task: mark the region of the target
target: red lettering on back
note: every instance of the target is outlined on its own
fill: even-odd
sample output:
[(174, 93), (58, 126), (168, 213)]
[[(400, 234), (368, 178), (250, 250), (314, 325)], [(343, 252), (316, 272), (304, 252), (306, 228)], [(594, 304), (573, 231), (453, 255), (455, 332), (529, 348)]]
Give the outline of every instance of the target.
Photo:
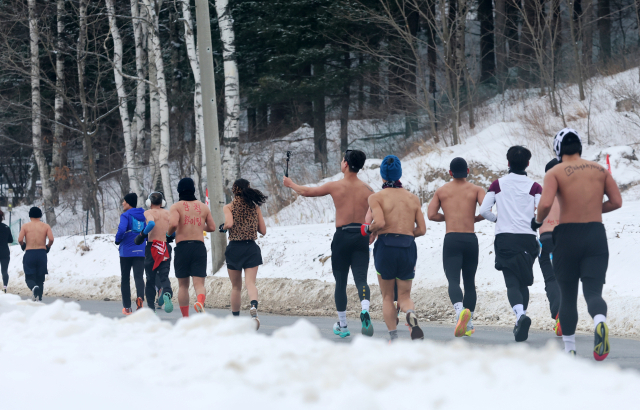
[(197, 226), (201, 226), (201, 222), (202, 218), (195, 218), (195, 220), (197, 224)]
[(189, 211), (189, 206), (187, 202), (185, 202), (187, 201), (183, 202), (185, 210), (185, 211)]
[(196, 203), (195, 205), (194, 203), (194, 207), (195, 211), (199, 212), (201, 211), (200, 204)]

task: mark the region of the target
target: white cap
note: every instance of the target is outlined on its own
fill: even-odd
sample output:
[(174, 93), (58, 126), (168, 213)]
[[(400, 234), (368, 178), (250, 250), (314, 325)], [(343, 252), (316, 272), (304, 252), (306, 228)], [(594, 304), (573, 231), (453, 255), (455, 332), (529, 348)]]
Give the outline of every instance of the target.
[(569, 128), (565, 128), (563, 129), (557, 133), (554, 139), (554, 150), (556, 154), (558, 161), (561, 161), (562, 159), (560, 154), (561, 150), (561, 144), (563, 140), (563, 139), (567, 134), (572, 133), (577, 136), (581, 144), (581, 138), (579, 134), (576, 130)]

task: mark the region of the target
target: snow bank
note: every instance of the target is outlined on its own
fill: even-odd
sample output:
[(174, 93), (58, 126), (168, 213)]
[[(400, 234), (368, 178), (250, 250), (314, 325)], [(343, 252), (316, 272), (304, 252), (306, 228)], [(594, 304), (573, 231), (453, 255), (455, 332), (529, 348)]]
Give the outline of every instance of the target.
[(22, 300), (12, 295), (0, 295), (0, 348), (2, 404), (5, 409), (33, 407), (76, 409), (111, 409), (123, 407), (146, 408), (152, 403), (163, 408), (193, 408), (204, 405), (220, 408), (293, 409), (361, 408), (376, 409), (401, 408), (450, 409), (467, 407), (471, 401), (476, 409), (508, 408), (517, 402), (520, 409), (540, 409), (550, 404), (567, 408), (621, 408), (635, 402), (640, 376), (637, 372), (568, 357), (553, 347), (537, 350), (521, 346), (472, 348), (462, 343), (440, 344), (433, 342), (401, 341), (393, 345), (359, 336), (350, 344), (338, 344), (321, 339), (317, 328), (303, 320), (277, 331), (270, 337), (255, 333), (250, 319), (232, 318), (219, 319), (207, 314), (179, 320), (175, 326), (160, 320), (149, 310), (144, 309), (126, 318), (117, 320), (82, 312), (77, 304), (58, 301), (49, 306)]

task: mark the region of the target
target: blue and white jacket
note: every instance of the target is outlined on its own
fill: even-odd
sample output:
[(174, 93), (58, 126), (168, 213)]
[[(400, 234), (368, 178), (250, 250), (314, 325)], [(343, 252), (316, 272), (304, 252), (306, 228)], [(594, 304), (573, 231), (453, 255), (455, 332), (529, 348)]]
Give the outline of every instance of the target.
[(143, 231), (146, 226), (143, 208), (132, 208), (125, 212), (120, 217), (120, 221), (115, 239), (116, 244), (119, 244), (119, 253), (120, 257), (145, 257), (145, 252), (146, 240), (140, 245), (135, 245), (134, 241), (135, 237)]

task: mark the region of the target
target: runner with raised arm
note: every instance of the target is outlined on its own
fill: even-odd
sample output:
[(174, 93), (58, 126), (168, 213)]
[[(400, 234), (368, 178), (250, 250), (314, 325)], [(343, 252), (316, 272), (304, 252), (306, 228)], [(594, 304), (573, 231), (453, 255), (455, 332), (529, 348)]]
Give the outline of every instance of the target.
[(173, 295), (171, 284), (169, 277), (171, 257), (171, 248), (170, 243), (175, 239), (175, 234), (168, 236), (170, 212), (164, 209), (166, 202), (162, 193), (154, 192), (148, 196), (146, 204), (149, 209), (144, 212), (147, 226), (144, 230), (135, 240), (135, 244), (142, 243), (147, 237), (147, 243), (145, 249), (145, 269), (147, 282), (145, 290), (148, 307), (155, 311), (156, 285), (160, 290), (159, 294), (163, 301), (162, 306), (167, 314), (173, 311), (172, 299)]
[(29, 212), (30, 221), (22, 226), (18, 237), (18, 241), (21, 247), (25, 252), (23, 259), (23, 268), (25, 275), (25, 282), (33, 294), (32, 301), (42, 301), (45, 277), (48, 273), (47, 266), (47, 255), (54, 241), (53, 233), (49, 225), (41, 221), (42, 211), (37, 207), (32, 207)]
[(373, 251), (374, 261), (383, 300), (383, 317), (388, 329), (391, 342), (397, 339), (397, 312), (394, 306), (394, 286), (397, 285), (397, 304), (401, 311), (406, 313), (406, 319), (412, 340), (423, 339), (425, 335), (419, 326), (417, 317), (414, 311), (415, 307), (410, 295), (416, 267), (417, 257), (416, 237), (422, 236), (427, 232), (419, 198), (403, 188), (400, 179), (402, 175), (401, 161), (395, 156), (389, 155), (381, 162), (380, 173), (383, 180), (382, 190), (370, 196), (368, 201), (372, 212), (373, 222), (362, 226), (362, 235), (376, 235), (377, 239)]
[[(480, 215), (475, 216), (476, 206), (483, 202), (485, 195), (484, 189), (466, 181), (469, 171), (467, 163), (463, 158), (458, 157), (451, 160), (449, 173), (454, 179), (437, 189), (427, 211), (429, 220), (437, 222), (446, 222), (446, 232), (443, 245), (443, 264), (446, 277), (448, 281), (448, 293), (456, 314), (457, 323), (454, 332), (454, 337), (470, 336), (475, 331), (472, 323), (472, 319), (476, 304), (477, 296), (475, 286), (475, 275), (477, 270), (479, 250), (477, 237), (474, 228), (475, 223), (485, 219)], [(461, 271), (464, 288), (464, 296), (460, 286), (460, 281)], [(441, 207), (444, 213), (438, 213)]]
[(369, 261), (369, 240), (359, 234), (369, 207), (367, 200), (374, 191), (365, 183), (358, 178), (357, 174), (364, 165), (366, 158), (364, 152), (357, 150), (347, 150), (341, 161), (341, 170), (344, 176), (342, 180), (326, 183), (317, 187), (298, 186), (289, 177), (284, 177), (283, 183), (300, 195), (307, 197), (315, 197), (331, 195), (336, 209), (336, 215), (335, 219), (336, 229), (331, 246), (332, 253), (331, 258), (333, 274), (336, 282), (335, 291), (335, 302), (339, 320), (333, 327), (334, 334), (343, 338), (351, 335), (347, 325), (346, 313), (347, 303), (347, 281), (350, 267), (361, 303), (362, 335), (373, 336), (373, 327), (369, 316), (370, 292), (367, 282), (367, 273)]
[(204, 243), (203, 231), (212, 232), (216, 230), (215, 223), (208, 207), (196, 199), (194, 181), (190, 178), (184, 178), (179, 181), (177, 189), (179, 196), (179, 201), (170, 207), (169, 226), (166, 236), (170, 237), (175, 234), (176, 246), (174, 252), (174, 266), (175, 274), (179, 284), (178, 297), (179, 306), (183, 317), (189, 317), (189, 286), (192, 278), (197, 300), (194, 304), (194, 310), (199, 313), (204, 312), (205, 294), (205, 282), (207, 263), (207, 252)]
[[(560, 206), (559, 225), (553, 230), (553, 238), (555, 246), (553, 253), (553, 268), (560, 288), (562, 300), (559, 313), (566, 353), (576, 355), (575, 332), (578, 320), (577, 299), (580, 280), (588, 310), (594, 321), (595, 334), (593, 355), (597, 361), (605, 360), (610, 351), (606, 321), (607, 305), (602, 297), (609, 257), (607, 238), (601, 214), (616, 210), (622, 206), (622, 199), (618, 186), (608, 171), (596, 162), (588, 161), (581, 158), (582, 148), (581, 139), (577, 131), (565, 128), (556, 135), (554, 141), (554, 149), (560, 163), (548, 171), (544, 180), (544, 188), (537, 215), (531, 221), (531, 229), (538, 229), (549, 215), (556, 197)], [(609, 199), (603, 202), (605, 194)]]

